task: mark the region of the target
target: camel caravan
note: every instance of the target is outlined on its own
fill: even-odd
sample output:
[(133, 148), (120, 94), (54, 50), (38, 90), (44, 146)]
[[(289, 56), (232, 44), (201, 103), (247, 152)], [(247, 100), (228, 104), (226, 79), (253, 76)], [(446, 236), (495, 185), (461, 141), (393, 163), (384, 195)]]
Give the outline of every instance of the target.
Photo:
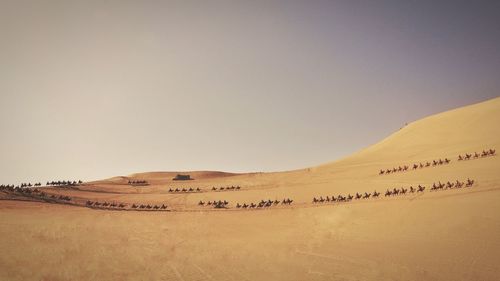
[[(196, 188), (190, 187), (192, 188), (169, 188), (168, 192), (171, 193), (196, 193), (203, 192), (204, 190), (200, 188)], [(241, 190), (241, 187), (239, 186), (234, 186), (218, 187), (214, 187), (216, 186), (213, 187), (209, 190), (213, 192), (230, 191), (234, 191)]]
[(171, 193), (192, 193), (201, 192), (203, 191), (199, 188), (182, 188), (178, 188), (172, 189), (174, 188), (169, 188), (168, 192)]
[(218, 191), (232, 191), (239, 190), (242, 188), (239, 186), (228, 186), (226, 187), (222, 187), (216, 188), (218, 187), (213, 187), (212, 186), (211, 191), (217, 192)]
[(59, 181), (47, 181), (46, 186), (63, 187), (70, 187), (77, 186), (83, 184), (83, 181), (80, 180), (76, 181), (77, 180), (72, 181), (68, 180), (69, 181), (63, 180), (64, 181), (57, 180)]
[(129, 180), (128, 183), (128, 185), (137, 186), (147, 186), (150, 184), (145, 180)]
[(48, 202), (56, 203), (67, 202), (71, 201), (73, 199), (69, 196), (53, 194), (48, 194), (44, 192), (37, 188), (22, 187), (11, 185), (4, 185), (0, 185), (0, 190), (6, 193), (10, 193), (11, 195), (15, 195), (31, 199), (36, 199)]
[(456, 182), (452, 182), (448, 181), (445, 185), (445, 183), (437, 182), (439, 183), (433, 183), (433, 185), (431, 189), (429, 190), (434, 191), (452, 189), (458, 189), (466, 187), (471, 187), (474, 185), (475, 181), (476, 180), (467, 179), (467, 181), (463, 182), (456, 180)]
[(236, 208), (246, 209), (259, 208), (267, 208), (280, 205), (291, 205), (293, 201), (292, 199), (288, 198), (281, 200), (270, 200), (272, 199), (262, 200), (257, 203), (248, 203), (250, 204), (244, 203), (242, 204), (238, 203), (236, 204)]
[[(451, 160), (447, 158), (444, 159), (432, 160), (432, 162), (426, 161), (428, 162), (423, 163), (421, 162), (412, 164), (411, 170), (415, 170), (429, 167), (433, 167), (448, 164), (452, 161)], [(406, 165), (397, 167), (395, 167), (391, 169), (382, 169), (379, 171), (379, 175), (387, 175), (393, 173), (409, 171), (410, 170), (410, 166)]]
[(473, 153), (475, 154), (470, 154), (466, 153), (465, 155), (459, 155), (458, 157), (458, 161), (461, 161), (475, 159), (487, 157), (496, 155), (496, 150), (494, 149), (490, 149), (486, 150), (483, 150), (480, 154), (476, 152)]
[(369, 193), (365, 192), (364, 194), (362, 193), (356, 193), (355, 195), (351, 195), (350, 193), (347, 195), (340, 195), (340, 194), (336, 196), (335, 195), (329, 196), (324, 196), (326, 197), (321, 196), (317, 198), (313, 196), (312, 203), (316, 204), (321, 203), (326, 203), (345, 202), (349, 202), (353, 200), (360, 200), (372, 198), (376, 198), (380, 196), (380, 193), (375, 190), (373, 193)]
[[(363, 193), (358, 193), (358, 191), (355, 195), (347, 194), (349, 195), (327, 196), (313, 197), (312, 202), (314, 204), (344, 202), (349, 202), (353, 200), (364, 200), (372, 198), (377, 198), (382, 194), (376, 190), (372, 193), (365, 192)], [(425, 191), (426, 187), (420, 184), (416, 187), (410, 186), (411, 187), (391, 188), (387, 189), (384, 195), (386, 197), (400, 196), (410, 194), (422, 193)], [(449, 181), (445, 184), (440, 182), (434, 183), (431, 189), (429, 190), (433, 191), (451, 189), (458, 189), (464, 187), (472, 187), (475, 181), (468, 178), (466, 182), (461, 182), (457, 180), (455, 183)]]
[(122, 203), (116, 202), (106, 202), (108, 201), (103, 202), (87, 200), (85, 206), (91, 208), (97, 209), (116, 210), (126, 210), (149, 211), (164, 211), (168, 209), (168, 206), (164, 204), (160, 205), (142, 204), (134, 203), (128, 208), (129, 204)]
[(418, 185), (418, 186), (414, 188), (415, 187), (411, 186), (407, 188), (404, 187), (398, 188), (387, 189), (384, 195), (386, 197), (388, 197), (402, 195), (417, 193), (420, 193), (425, 191), (426, 187), (421, 185)]
[[(267, 208), (280, 205), (291, 205), (293, 201), (293, 200), (289, 198), (285, 198), (287, 199), (279, 200), (273, 200), (269, 199), (265, 200), (261, 200), (260, 202), (245, 203), (241, 204), (240, 203), (236, 203), (235, 207), (238, 209), (248, 209)], [(205, 202), (200, 200), (198, 204), (200, 206), (210, 206), (217, 209), (221, 208), (228, 209), (229, 202), (225, 200), (224, 201), (220, 200), (217, 201), (217, 200)]]
[(225, 200), (224, 201), (220, 200), (209, 201), (205, 203), (205, 202), (200, 200), (198, 204), (199, 206), (203, 206), (212, 207), (218, 209), (227, 209), (229, 204), (229, 202)]

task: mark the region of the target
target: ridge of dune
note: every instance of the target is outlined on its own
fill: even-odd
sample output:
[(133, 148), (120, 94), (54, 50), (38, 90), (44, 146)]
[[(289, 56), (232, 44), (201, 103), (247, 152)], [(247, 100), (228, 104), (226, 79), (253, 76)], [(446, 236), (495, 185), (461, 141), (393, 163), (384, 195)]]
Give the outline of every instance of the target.
[(319, 165), (314, 168), (325, 169), (333, 165), (364, 162), (397, 161), (427, 158), (439, 155), (456, 155), (460, 153), (482, 150), (488, 147), (500, 147), (500, 141), (500, 110), (500, 96), (493, 99), (435, 114), (412, 122), (378, 142), (341, 159)]

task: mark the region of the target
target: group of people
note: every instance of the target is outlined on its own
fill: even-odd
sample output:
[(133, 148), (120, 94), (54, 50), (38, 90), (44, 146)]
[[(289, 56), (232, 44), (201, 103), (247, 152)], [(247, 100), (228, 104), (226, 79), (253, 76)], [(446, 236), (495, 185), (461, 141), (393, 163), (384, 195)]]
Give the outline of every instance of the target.
[(198, 204), (200, 206), (210, 206), (214, 208), (227, 208), (227, 206), (229, 203), (228, 201), (224, 200), (219, 200), (209, 201), (205, 203), (205, 202), (200, 200)]
[(148, 182), (145, 180), (129, 180), (128, 183), (130, 185), (148, 185)]
[(172, 189), (174, 188), (169, 188), (168, 192), (171, 193), (188, 193), (197, 192), (201, 192), (201, 189), (199, 188), (193, 189), (195, 188), (185, 188), (179, 189), (181, 188)]
[[(412, 170), (423, 169), (421, 168), (432, 167), (451, 163), (451, 160), (447, 158), (444, 159), (432, 160), (432, 162), (428, 161), (424, 163), (420, 162), (418, 163), (414, 163), (412, 166)], [(389, 174), (399, 172), (407, 171), (409, 170), (409, 166), (405, 165), (404, 166), (400, 166), (397, 168), (395, 167), (391, 169), (382, 169), (379, 171), (379, 175)]]
[(272, 199), (262, 200), (257, 203), (253, 203), (253, 202), (248, 204), (246, 203), (241, 204), (239, 203), (236, 204), (236, 208), (240, 208), (244, 209), (249, 208), (266, 208), (279, 205), (279, 204), (284, 205), (291, 205), (293, 201), (292, 199), (288, 198), (281, 200), (270, 200)]
[[(255, 202), (249, 203), (244, 203), (242, 204), (238, 203), (234, 206), (239, 209), (241, 208), (243, 209), (252, 208), (266, 208), (279, 205), (279, 204), (284, 205), (291, 205), (293, 201), (292, 199), (288, 198), (281, 200), (273, 200), (269, 199), (265, 200), (261, 200), (260, 202), (254, 203)], [(200, 200), (198, 204), (200, 206), (210, 206), (214, 208), (228, 208), (229, 202), (225, 200), (217, 200), (205, 202)]]
[(76, 186), (83, 183), (84, 182), (80, 180), (76, 181), (72, 181), (68, 180), (69, 181), (64, 180), (62, 181), (58, 180), (60, 181), (47, 181), (46, 186)]
[[(200, 192), (204, 191), (200, 188), (196, 188), (190, 187), (192, 188), (169, 188), (168, 192), (171, 193), (186, 193)], [(211, 191), (230, 191), (239, 190), (242, 188), (239, 186), (229, 186), (225, 187), (213, 187), (212, 186)]]
[(467, 181), (463, 182), (456, 180), (456, 182), (451, 182), (443, 183), (439, 182), (437, 183), (433, 183), (432, 189), (431, 187), (430, 190), (432, 191), (443, 190), (452, 189), (456, 189), (466, 187), (471, 187), (474, 185), (475, 181), (468, 178)]
[(397, 188), (387, 189), (385, 193), (385, 197), (396, 196), (400, 195), (404, 195), (408, 193), (417, 193), (424, 192), (426, 188), (426, 187), (419, 184), (417, 187), (410, 186), (409, 188), (401, 187), (402, 188)]
[(458, 157), (458, 161), (474, 159), (486, 157), (495, 155), (496, 151), (495, 149), (486, 149), (488, 150), (483, 150), (480, 154), (476, 152), (473, 153), (475, 154), (470, 154), (466, 153), (464, 156), (460, 155)]
[[(86, 205), (87, 207), (96, 208), (100, 208), (100, 209), (104, 208), (111, 209), (120, 209), (125, 210), (128, 205), (124, 203), (110, 202), (103, 202), (86, 200)], [(130, 206), (130, 209), (137, 210), (165, 210), (169, 207), (168, 206), (164, 204), (160, 205), (142, 204), (135, 203)]]
[(27, 183), (21, 183), (20, 186), (22, 188), (36, 187), (40, 187), (41, 185), (40, 181), (39, 183), (33, 183), (35, 184)]
[(62, 180), (64, 181), (49, 181), (47, 182), (47, 186), (59, 186), (63, 187), (68, 186), (76, 186), (83, 183), (84, 182), (80, 180), (76, 181), (66, 181)]
[(324, 196), (326, 197), (321, 196), (317, 198), (313, 197), (312, 201), (314, 204), (319, 203), (349, 202), (349, 201), (356, 200), (374, 198), (380, 196), (380, 193), (375, 190), (373, 193), (369, 193), (365, 192), (364, 194), (362, 193), (357, 193), (354, 195), (349, 194), (345, 196), (340, 194), (338, 196), (332, 195), (331, 197), (329, 196)]
[(229, 186), (231, 187), (227, 186), (229, 187), (222, 187), (216, 188), (218, 187), (212, 187), (211, 191), (222, 191), (227, 190), (225, 191), (236, 190), (240, 190), (241, 187), (239, 186)]

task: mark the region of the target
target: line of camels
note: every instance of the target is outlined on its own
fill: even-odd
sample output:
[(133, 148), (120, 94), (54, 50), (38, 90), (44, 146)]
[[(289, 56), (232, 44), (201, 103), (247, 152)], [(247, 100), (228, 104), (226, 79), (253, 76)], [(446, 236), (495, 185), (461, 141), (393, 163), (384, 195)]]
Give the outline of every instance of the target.
[[(475, 159), (487, 157), (496, 155), (496, 149), (486, 149), (480, 153), (474, 152), (474, 154), (470, 154), (466, 153), (465, 155), (458, 155), (457, 161), (461, 161)], [(451, 160), (447, 158), (444, 159), (432, 160), (432, 162), (427, 161), (424, 163), (421, 162), (417, 163), (413, 163), (411, 170), (415, 170), (424, 168), (429, 167), (433, 167), (447, 164), (451, 163)], [(411, 166), (405, 165), (400, 166), (387, 169), (383, 169), (379, 170), (379, 175), (387, 175), (393, 173), (409, 171)]]
[[(104, 209), (124, 209), (129, 205), (124, 203), (110, 202), (103, 202), (86, 200), (86, 205), (87, 207)], [(167, 210), (168, 206), (164, 204), (160, 205), (143, 204), (133, 203), (134, 204), (130, 205), (130, 209), (135, 210), (156, 210), (154, 211), (163, 210)]]
[[(372, 193), (365, 192), (363, 193), (357, 193), (353, 195), (350, 194), (346, 195), (337, 195), (327, 196), (313, 197), (312, 202), (313, 204), (324, 203), (347, 202), (354, 200), (363, 200), (373, 198), (378, 198), (382, 194), (376, 190)], [(430, 189), (430, 191), (444, 190), (449, 189), (456, 189), (466, 187), (471, 187), (475, 184), (475, 180), (467, 179), (466, 181), (462, 182), (458, 180), (455, 182), (440, 183), (442, 182), (434, 183)], [(386, 197), (400, 196), (402, 195), (418, 193), (422, 193), (425, 191), (426, 187), (420, 184), (416, 187), (410, 186), (411, 187), (391, 188), (387, 189), (384, 195)]]
[[(291, 205), (293, 201), (292, 199), (288, 198), (281, 200), (273, 200), (269, 199), (265, 200), (261, 200), (260, 202), (254, 203), (255, 202), (250, 203), (246, 203), (240, 204), (241, 203), (236, 203), (235, 207), (239, 209), (245, 209), (250, 208), (248, 209), (257, 208), (266, 208), (279, 205), (279, 204), (284, 205)], [(217, 200), (205, 202), (201, 200), (200, 200), (198, 204), (200, 206), (211, 206), (214, 208), (229, 208), (227, 207), (229, 203), (229, 202), (225, 200), (224, 201), (220, 200), (217, 201)]]
[(482, 158), (490, 156), (494, 156), (496, 154), (496, 150), (494, 149), (489, 149), (487, 150), (483, 150), (480, 154), (476, 152), (470, 154), (466, 153), (464, 156), (460, 155), (458, 157), (458, 161), (468, 160)]
[[(441, 165), (450, 164), (451, 160), (447, 158), (444, 159), (432, 160), (432, 162), (428, 162), (424, 163), (420, 162), (421, 163), (414, 163), (412, 167), (412, 170), (416, 170), (420, 168), (420, 169), (428, 167), (433, 167)], [(400, 166), (397, 168), (395, 167), (391, 169), (385, 169), (387, 170), (382, 169), (379, 171), (379, 175), (389, 174), (393, 173), (402, 172), (408, 171), (411, 168), (407, 165), (402, 165), (404, 166)]]
[(178, 188), (172, 189), (174, 188), (169, 188), (168, 192), (171, 193), (188, 193), (199, 192), (203, 191), (199, 188), (182, 188), (183, 189)]
[[(203, 192), (204, 190), (200, 188), (195, 188), (191, 187), (189, 188), (169, 188), (168, 192), (171, 193), (192, 193)], [(223, 191), (234, 191), (239, 190), (242, 188), (239, 186), (228, 186), (226, 187), (212, 187), (210, 190), (214, 192)]]
[(129, 185), (136, 186), (146, 186), (150, 184), (145, 180), (129, 180), (128, 183)]

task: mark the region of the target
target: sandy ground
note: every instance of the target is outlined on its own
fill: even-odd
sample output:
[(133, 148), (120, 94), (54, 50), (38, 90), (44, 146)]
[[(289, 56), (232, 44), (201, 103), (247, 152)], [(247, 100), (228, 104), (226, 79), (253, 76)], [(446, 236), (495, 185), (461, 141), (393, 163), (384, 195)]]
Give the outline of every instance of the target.
[[(500, 146), (500, 97), (486, 102), (432, 116), (410, 124), (381, 142), (344, 159), (307, 169), (279, 173), (233, 174), (210, 172), (191, 172), (195, 180), (187, 182), (172, 182), (173, 173), (143, 173), (85, 184), (77, 190), (43, 188), (46, 192), (69, 195), (78, 199), (135, 203), (168, 204), (173, 212), (106, 211), (54, 204), (0, 200), (0, 280), (497, 280), (500, 273), (500, 161), (499, 155), (457, 162), (457, 156)], [(361, 192), (384, 191), (388, 188), (396, 188), (459, 180), (464, 182), (468, 177), (477, 181), (474, 187), (391, 197), (332, 204), (311, 204), (313, 197)], [(378, 170), (439, 159), (452, 159), (450, 164), (387, 175), (378, 175)], [(267, 210), (237, 210), (234, 204), (285, 198), (295, 199), (291, 207), (273, 207)], [(229, 200), (229, 211), (197, 206), (198, 200)], [(191, 194), (168, 194), (169, 187), (201, 187), (205, 192)], [(211, 186), (241, 185), (241, 191), (210, 192)], [(127, 184), (128, 179), (146, 179), (152, 184), (146, 187), (132, 187)]]

